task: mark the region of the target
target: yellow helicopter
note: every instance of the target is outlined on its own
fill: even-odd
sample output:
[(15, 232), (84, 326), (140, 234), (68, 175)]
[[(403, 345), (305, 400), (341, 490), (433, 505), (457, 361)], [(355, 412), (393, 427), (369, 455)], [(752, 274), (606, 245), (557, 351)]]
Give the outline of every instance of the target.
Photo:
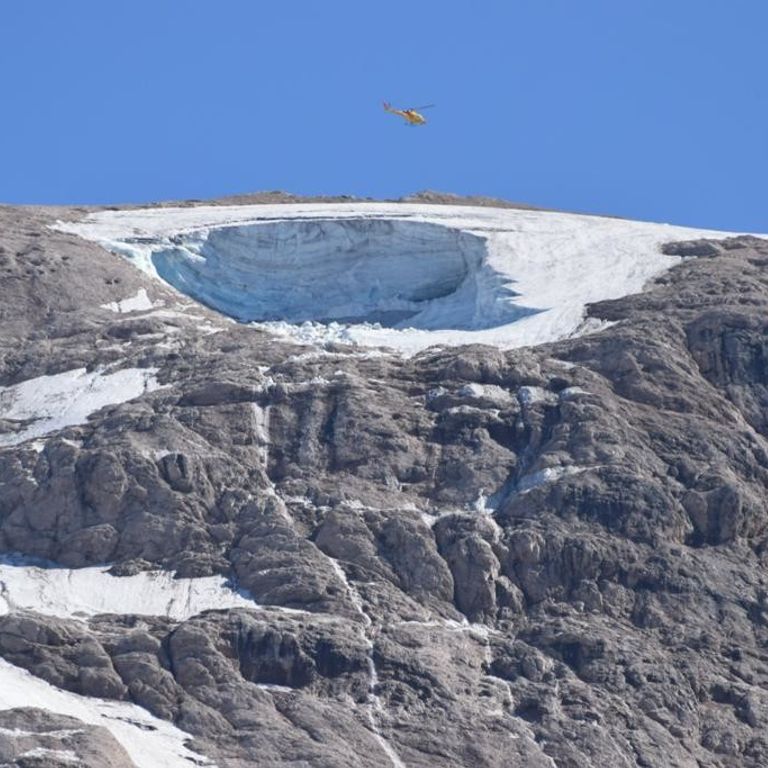
[(414, 108), (402, 109), (393, 108), (388, 102), (384, 101), (383, 106), (385, 111), (403, 117), (410, 126), (415, 126), (424, 125), (427, 121), (425, 117), (419, 111), (434, 107), (432, 104)]

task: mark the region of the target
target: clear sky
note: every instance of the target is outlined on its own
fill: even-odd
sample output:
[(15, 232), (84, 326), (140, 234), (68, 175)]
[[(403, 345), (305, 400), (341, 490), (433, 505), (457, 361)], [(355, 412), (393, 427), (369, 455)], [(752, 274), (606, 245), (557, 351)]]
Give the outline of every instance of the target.
[[(768, 70), (766, 52), (767, 0), (232, 0), (4, 0), (0, 6), (2, 107), (0, 114), (0, 202), (107, 203), (207, 197), (261, 190), (394, 197), (425, 189), (495, 196), (552, 207), (735, 230), (768, 232)], [(435, 102), (426, 127), (410, 128), (381, 110), (382, 98), (406, 107)]]

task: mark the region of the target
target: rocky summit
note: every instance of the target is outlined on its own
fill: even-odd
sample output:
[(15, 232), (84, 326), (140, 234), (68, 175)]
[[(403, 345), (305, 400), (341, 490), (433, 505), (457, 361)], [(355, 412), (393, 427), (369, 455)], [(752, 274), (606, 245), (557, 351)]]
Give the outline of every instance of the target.
[(643, 767), (716, 768), (768, 765), (768, 239), (523, 209), (432, 194), (389, 204), (271, 195), (210, 203), (113, 209), (0, 207), (0, 765), (24, 768), (224, 768)]

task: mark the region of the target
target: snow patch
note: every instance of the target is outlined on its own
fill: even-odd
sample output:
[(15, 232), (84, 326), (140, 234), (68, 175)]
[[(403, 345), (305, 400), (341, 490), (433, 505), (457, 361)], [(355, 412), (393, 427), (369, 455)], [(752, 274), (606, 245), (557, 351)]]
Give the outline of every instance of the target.
[(569, 400), (576, 399), (583, 395), (590, 395), (591, 393), (578, 386), (572, 386), (564, 389), (559, 392), (559, 398), (566, 401)]
[(15, 564), (9, 557), (0, 561), (0, 615), (19, 610), (28, 610), (51, 616), (81, 619), (102, 613), (162, 616), (181, 621), (207, 610), (237, 608), (259, 608), (254, 601), (230, 588), (223, 576), (175, 579), (172, 572), (164, 571), (143, 572), (130, 576), (114, 576), (108, 573), (108, 567), (89, 567), (76, 569), (54, 568)]
[(89, 372), (84, 368), (78, 368), (58, 374), (38, 377), (4, 388), (0, 387), (0, 419), (21, 422), (21, 430), (0, 435), (0, 447), (16, 445), (30, 439), (37, 438), (68, 426), (85, 423), (91, 414), (106, 406), (127, 402), (145, 393), (161, 388), (156, 379), (157, 368), (127, 368), (109, 374), (101, 370)]
[(0, 658), (0, 709), (12, 709), (22, 707), (33, 707), (76, 718), (88, 724), (107, 728), (126, 751), (137, 768), (188, 768), (192, 765), (215, 767), (213, 763), (186, 748), (185, 744), (192, 736), (163, 720), (158, 719), (137, 705), (83, 696), (59, 689)]
[(271, 406), (262, 407), (255, 403), (252, 404), (253, 412), (253, 433), (255, 442), (258, 447), (262, 467), (268, 468), (269, 456), (270, 438), (269, 434), (270, 412)]
[(13, 729), (4, 728), (0, 727), (0, 735), (10, 736), (15, 738), (32, 737), (43, 735), (55, 738), (67, 738), (83, 734), (83, 729), (65, 729), (38, 731), (29, 731), (17, 728)]
[(529, 406), (537, 403), (554, 404), (558, 402), (558, 396), (551, 392), (540, 387), (532, 386), (524, 386), (519, 388), (518, 393), (518, 399), (521, 405)]
[(485, 393), (485, 387), (481, 384), (473, 383), (469, 383), (460, 388), (457, 393), (460, 397), (481, 398)]
[(135, 296), (120, 301), (112, 302), (100, 305), (100, 307), (121, 314), (131, 312), (151, 310), (155, 304), (149, 299), (146, 289), (140, 288)]
[(472, 507), (476, 513), (484, 515), (492, 515), (495, 510), (489, 502), (489, 497), (485, 494), (484, 489), (480, 489), (477, 497), (472, 506)]
[(582, 473), (597, 467), (571, 466), (560, 466), (558, 467), (549, 467), (521, 477), (517, 484), (517, 489), (520, 494), (526, 493), (536, 487), (553, 482), (563, 477)]
[(19, 754), (19, 759), (27, 757), (28, 758), (50, 759), (75, 765), (80, 765), (81, 761), (77, 754), (70, 750), (59, 750), (40, 747)]
[(297, 689), (286, 686), (276, 684), (260, 683), (252, 683), (259, 689), (272, 693), (276, 693), (293, 694), (297, 693)]
[(487, 410), (487, 405), (495, 405), (502, 407), (508, 404), (514, 397), (505, 389), (497, 385), (471, 383), (463, 386), (456, 392), (457, 396), (479, 402), (485, 405)]

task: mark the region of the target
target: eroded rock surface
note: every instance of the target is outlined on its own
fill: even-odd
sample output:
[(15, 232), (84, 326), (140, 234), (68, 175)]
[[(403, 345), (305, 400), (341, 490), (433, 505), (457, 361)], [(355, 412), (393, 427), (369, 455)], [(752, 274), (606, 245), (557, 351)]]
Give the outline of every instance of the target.
[(136, 768), (127, 753), (105, 728), (85, 724), (77, 719), (33, 708), (18, 708), (0, 711), (0, 765), (22, 768), (70, 768), (74, 765), (84, 768)]
[[(156, 368), (161, 389), (100, 409), (84, 423), (0, 450), (0, 550), (73, 567), (111, 563), (117, 575), (163, 567), (188, 578), (222, 573), (254, 599), (254, 608), (204, 612), (185, 621), (119, 615), (58, 618), (16, 609), (0, 617), (0, 656), (69, 692), (138, 704), (196, 737), (196, 749), (223, 767), (301, 765), (346, 766), (760, 766), (768, 763), (768, 587), (766, 577), (768, 450), (768, 320), (768, 242), (748, 237), (667, 246), (686, 259), (641, 294), (590, 306), (592, 317), (615, 323), (601, 333), (508, 353), (487, 346), (428, 350), (410, 359), (348, 347), (306, 348), (227, 321), (152, 281), (119, 258), (45, 225), (78, 212), (2, 208), (0, 220), (0, 387), (77, 368)], [(34, 721), (29, 743), (0, 735), (0, 754), (21, 761), (19, 748), (49, 748), (40, 712), (1, 715)], [(123, 301), (144, 288), (153, 307), (120, 313), (101, 305)], [(25, 426), (6, 419), (0, 433)]]

